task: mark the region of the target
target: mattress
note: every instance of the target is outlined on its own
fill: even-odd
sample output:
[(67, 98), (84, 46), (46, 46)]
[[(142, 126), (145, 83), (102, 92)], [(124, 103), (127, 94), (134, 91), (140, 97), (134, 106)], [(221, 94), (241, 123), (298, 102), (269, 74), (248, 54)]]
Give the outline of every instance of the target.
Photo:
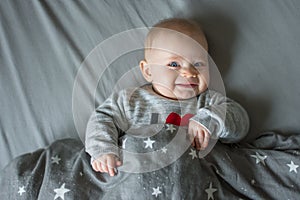
[[(161, 19), (172, 17), (184, 17), (196, 19), (202, 24), (209, 42), (209, 52), (220, 72), (226, 91), (226, 95), (240, 103), (248, 112), (251, 122), (251, 128), (247, 140), (251, 140), (266, 131), (276, 131), (284, 134), (299, 133), (299, 125), (300, 113), (298, 109), (300, 100), (299, 83), (300, 65), (299, 56), (300, 45), (299, 38), (300, 2), (295, 0), (285, 1), (276, 1), (266, 0), (262, 1), (208, 0), (196, 1), (192, 0), (136, 1), (106, 1), (92, 0), (86, 1), (74, 0), (55, 1), (45, 0), (41, 1), (1, 0), (0, 5), (0, 97), (0, 147), (1, 153), (0, 168), (4, 167), (15, 157), (25, 153), (31, 152), (64, 138), (82, 139), (89, 114), (89, 109), (98, 105), (116, 88), (116, 83), (127, 83), (122, 78), (131, 76), (128, 71), (135, 75), (139, 60), (143, 57), (142, 50), (138, 48), (122, 52), (111, 61), (110, 66), (103, 72), (101, 81), (94, 76), (96, 86), (94, 90), (78, 93), (74, 89), (80, 81), (81, 70), (87, 58), (100, 46), (110, 45), (115, 38), (121, 38), (119, 46), (115, 44), (111, 47), (124, 47), (127, 40), (119, 37), (123, 34), (134, 29), (150, 27)], [(94, 99), (85, 100), (84, 95), (94, 94)], [(86, 76), (93, 76), (93, 72), (87, 72)], [(141, 83), (142, 79), (137, 78), (136, 82)], [(124, 66), (121, 70), (120, 65)]]

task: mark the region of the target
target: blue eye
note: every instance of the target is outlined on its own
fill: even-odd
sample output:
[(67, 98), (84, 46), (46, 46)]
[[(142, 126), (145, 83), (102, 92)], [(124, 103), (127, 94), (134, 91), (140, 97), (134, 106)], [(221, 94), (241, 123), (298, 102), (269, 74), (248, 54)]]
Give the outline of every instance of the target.
[(169, 63), (168, 66), (173, 67), (179, 67), (180, 65), (176, 62), (172, 61), (174, 62)]
[(201, 67), (206, 65), (202, 62), (198, 62), (193, 65), (196, 67)]

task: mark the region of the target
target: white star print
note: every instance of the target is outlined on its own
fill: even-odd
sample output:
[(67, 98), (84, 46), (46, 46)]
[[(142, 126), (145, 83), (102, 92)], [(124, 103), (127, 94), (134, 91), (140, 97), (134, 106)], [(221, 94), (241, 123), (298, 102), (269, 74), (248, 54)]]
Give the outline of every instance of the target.
[(60, 197), (60, 198), (64, 200), (64, 195), (65, 193), (70, 191), (70, 190), (65, 188), (65, 183), (63, 183), (61, 187), (56, 189), (54, 189), (54, 191), (56, 194), (54, 198), (54, 200)]
[(188, 154), (192, 156), (192, 159), (197, 158), (196, 150), (191, 149), (191, 152)]
[(156, 198), (159, 194), (163, 193), (161, 192), (159, 187), (156, 188), (152, 188), (153, 190), (152, 196), (153, 195), (155, 195)]
[(207, 199), (209, 200), (212, 199), (214, 200), (213, 193), (217, 191), (217, 189), (216, 188), (212, 188), (212, 182), (210, 182), (210, 184), (209, 188), (204, 191), (207, 193), (208, 197)]
[(264, 166), (265, 164), (264, 160), (268, 157), (266, 156), (261, 155), (256, 152), (256, 155), (252, 155), (250, 156), (256, 159), (256, 164), (260, 163), (261, 162), (262, 162)]
[(56, 157), (51, 157), (52, 161), (50, 162), (54, 163), (59, 164), (59, 161), (62, 159), (57, 156), (59, 155), (54, 156)]
[(25, 187), (23, 185), (21, 188), (20, 186), (18, 192), (21, 197), (22, 195), (22, 194), (26, 192), (25, 189)]
[(167, 152), (167, 148), (165, 147), (164, 147), (161, 149), (163, 153), (166, 153)]
[(149, 146), (152, 150), (153, 146), (152, 146), (155, 141), (150, 139), (149, 137), (146, 141), (143, 142), (146, 143), (145, 147), (143, 148), (148, 148)]
[(293, 161), (292, 160), (290, 164), (286, 164), (289, 166), (289, 169), (290, 167), (289, 172), (295, 171), (293, 172), (297, 173), (297, 169), (299, 166), (300, 165), (295, 165)]
[(167, 129), (166, 130), (171, 132), (172, 134), (174, 130), (175, 132), (176, 130), (176, 129), (173, 124), (165, 124), (167, 125)]

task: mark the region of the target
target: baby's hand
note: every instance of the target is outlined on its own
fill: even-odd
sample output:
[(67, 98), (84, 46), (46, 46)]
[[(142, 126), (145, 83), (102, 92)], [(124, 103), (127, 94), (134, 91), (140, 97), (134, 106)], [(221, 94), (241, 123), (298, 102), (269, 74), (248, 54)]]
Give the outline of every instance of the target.
[(112, 154), (105, 154), (96, 159), (92, 162), (92, 166), (95, 171), (104, 173), (104, 172), (109, 174), (110, 176), (114, 176), (116, 173), (115, 168), (121, 166), (122, 164), (121, 162), (116, 155)]
[(193, 139), (192, 144), (197, 150), (204, 150), (208, 145), (210, 137), (210, 135), (206, 128), (204, 127), (200, 124), (190, 119), (188, 129), (188, 133), (191, 137)]

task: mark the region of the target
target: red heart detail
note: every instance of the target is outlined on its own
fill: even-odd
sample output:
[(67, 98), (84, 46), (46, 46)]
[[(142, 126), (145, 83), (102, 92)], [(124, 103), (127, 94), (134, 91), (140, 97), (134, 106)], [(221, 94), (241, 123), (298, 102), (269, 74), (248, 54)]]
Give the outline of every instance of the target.
[(173, 124), (179, 126), (188, 126), (189, 122), (189, 119), (195, 115), (189, 113), (184, 115), (181, 119), (180, 115), (174, 112), (173, 112), (169, 114), (165, 122), (167, 124)]
[(180, 126), (181, 119), (180, 115), (179, 115), (176, 113), (173, 112), (169, 114), (167, 118), (165, 123), (168, 124), (173, 124), (179, 126)]

